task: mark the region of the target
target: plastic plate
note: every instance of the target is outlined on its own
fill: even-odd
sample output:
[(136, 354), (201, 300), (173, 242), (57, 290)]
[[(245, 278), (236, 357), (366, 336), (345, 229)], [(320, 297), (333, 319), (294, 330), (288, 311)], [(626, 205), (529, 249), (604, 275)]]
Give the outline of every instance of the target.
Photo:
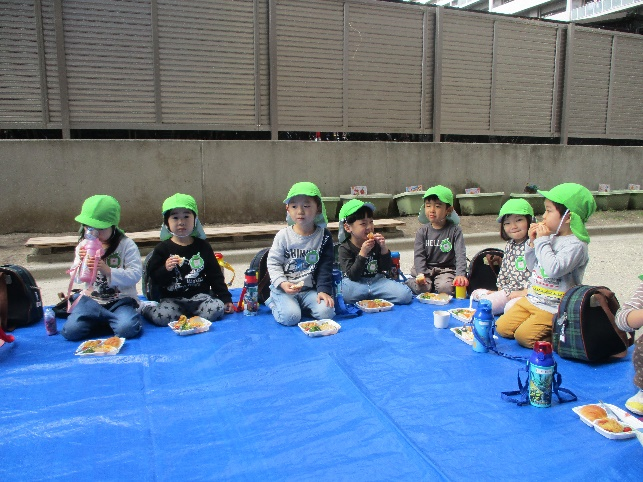
[(118, 346), (110, 345), (104, 345), (104, 342), (108, 339), (100, 339), (88, 340), (82, 343), (75, 351), (75, 355), (82, 356), (100, 356), (113, 355), (117, 354), (125, 343), (125, 338), (118, 338), (119, 342)]
[[(382, 299), (375, 299), (373, 300), (363, 300), (356, 303), (359, 308), (366, 313), (373, 313), (392, 310), (394, 304)], [(378, 305), (373, 307), (368, 307), (367, 302), (374, 302)]]
[[(299, 328), (307, 335), (311, 337), (315, 337), (333, 335), (337, 333), (342, 326), (330, 319), (322, 319), (324, 320), (319, 320), (303, 322), (298, 323)], [(325, 324), (330, 325), (330, 328), (317, 331), (309, 331), (313, 327), (320, 327)]]
[(471, 323), (476, 310), (468, 308), (456, 308), (454, 309), (448, 310), (454, 318), (464, 323)]
[(444, 305), (448, 304), (453, 297), (449, 295), (440, 294), (432, 293), (421, 293), (416, 297), (419, 302), (427, 304)]
[(200, 320), (203, 324), (203, 326), (199, 327), (192, 328), (187, 330), (183, 330), (175, 329), (177, 325), (179, 320), (171, 322), (168, 326), (177, 334), (181, 336), (196, 334), (206, 332), (209, 330), (212, 323), (208, 320), (201, 317)]

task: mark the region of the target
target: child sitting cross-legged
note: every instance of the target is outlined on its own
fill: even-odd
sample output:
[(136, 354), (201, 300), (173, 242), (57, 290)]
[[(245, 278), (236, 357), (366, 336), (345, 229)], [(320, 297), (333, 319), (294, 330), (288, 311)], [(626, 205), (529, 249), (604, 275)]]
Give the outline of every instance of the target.
[(450, 189), (440, 184), (427, 190), (424, 195), (424, 202), (418, 216), (419, 221), (424, 225), (419, 229), (416, 235), (414, 247), (414, 265), (410, 272), (416, 279), (409, 279), (407, 284), (415, 294), (434, 291), (440, 293), (453, 294), (454, 285), (467, 286), (468, 282), (466, 275), (466, 251), (463, 234), (459, 224), (459, 218), (453, 208), (453, 195)]
[(379, 233), (374, 233), (373, 215), (375, 208), (373, 204), (363, 202), (357, 199), (352, 199), (341, 208), (339, 215), (339, 231), (338, 238), (340, 243), (338, 256), (341, 270), (344, 275), (342, 282), (342, 292), (346, 302), (351, 303), (366, 299), (384, 299), (395, 304), (409, 304), (412, 300), (412, 292), (406, 285), (387, 278), (383, 273), (389, 271), (392, 266), (391, 253), (386, 245), (386, 241), (383, 235)]
[(521, 297), (526, 296), (530, 273), (525, 260), (525, 247), (528, 240), (528, 230), (534, 218), (534, 212), (532, 206), (524, 199), (510, 199), (502, 206), (497, 219), (501, 226), (500, 231), (502, 239), (506, 241), (503, 258), (497, 280), (498, 291), (491, 291), (484, 289), (478, 289), (472, 292), (471, 296), (474, 300), (487, 299), (492, 302), (492, 311), (494, 315), (501, 314), (508, 309)]
[(589, 260), (588, 251), (589, 236), (585, 226), (586, 221), (596, 211), (596, 204), (592, 195), (585, 187), (574, 183), (563, 183), (547, 191), (539, 191), (545, 198), (545, 211), (542, 223), (532, 224), (529, 229), (529, 242), (525, 249), (525, 259), (531, 274), (526, 297), (521, 298), (496, 321), (497, 333), (506, 338), (514, 338), (522, 346), (532, 348), (536, 341), (551, 341), (553, 317), (565, 292), (572, 287), (582, 283), (585, 270)]
[(285, 199), (288, 227), (277, 232), (267, 258), (267, 268), (270, 278), (270, 296), (265, 303), (271, 310), (276, 321), (282, 325), (291, 326), (296, 325), (302, 317), (302, 312), (316, 319), (329, 319), (335, 317), (332, 274), (334, 254), (332, 235), (325, 227), (327, 222), (324, 206), (318, 186), (309, 182), (299, 182), (292, 186)]

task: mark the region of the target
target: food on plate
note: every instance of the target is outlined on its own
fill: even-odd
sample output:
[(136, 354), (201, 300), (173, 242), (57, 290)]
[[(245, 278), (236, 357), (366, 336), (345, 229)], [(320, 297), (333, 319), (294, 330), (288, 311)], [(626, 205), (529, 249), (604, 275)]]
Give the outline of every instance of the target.
[(335, 329), (335, 326), (332, 324), (328, 322), (324, 322), (319, 326), (321, 330), (322, 331)]
[(379, 299), (375, 299), (373, 300), (363, 300), (359, 303), (363, 308), (367, 308), (371, 309), (376, 308), (388, 307), (392, 305), (393, 304), (385, 300)]
[(340, 326), (332, 320), (315, 320), (317, 321), (301, 322), (297, 324), (303, 332), (304, 331), (308, 336), (323, 336), (336, 334), (340, 328)]
[(602, 419), (607, 417), (606, 411), (601, 407), (597, 405), (589, 404), (591, 405), (586, 405), (582, 407), (579, 411), (580, 415), (581, 415), (588, 420), (592, 422), (598, 419)]
[(600, 418), (594, 422), (604, 430), (613, 433), (619, 433), (628, 432), (632, 429), (624, 426), (616, 420), (611, 418)]
[(205, 324), (202, 318), (198, 316), (194, 316), (188, 319), (185, 315), (181, 315), (178, 320), (174, 324), (172, 329), (180, 331), (190, 330), (196, 328), (202, 328)]
[(417, 284), (422, 284), (426, 283), (425, 275), (421, 273), (417, 275), (415, 279)]
[(470, 326), (462, 326), (464, 327), (454, 328), (452, 330), (453, 332), (458, 335), (463, 339), (473, 341), (473, 337), (472, 327)]
[(367, 235), (367, 238), (370, 240), (374, 239), (374, 233), (370, 232), (372, 233), (368, 233)]
[(114, 354), (118, 352), (123, 343), (122, 339), (118, 337), (110, 337), (112, 338), (105, 339), (89, 340), (82, 343), (76, 351), (76, 355), (101, 354)]
[(459, 318), (468, 322), (471, 321), (474, 315), (476, 310), (467, 308), (459, 308), (451, 310), (450, 311), (451, 313), (454, 317)]
[(447, 301), (451, 298), (448, 294), (442, 293), (423, 293), (419, 295), (419, 298), (426, 300), (441, 301)]

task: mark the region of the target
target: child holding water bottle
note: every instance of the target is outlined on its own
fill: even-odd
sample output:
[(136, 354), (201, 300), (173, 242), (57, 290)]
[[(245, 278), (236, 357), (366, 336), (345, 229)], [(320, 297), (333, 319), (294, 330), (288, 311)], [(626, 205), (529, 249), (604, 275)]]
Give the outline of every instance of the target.
[(484, 289), (477, 289), (470, 295), (474, 300), (487, 299), (491, 301), (493, 315), (501, 314), (508, 309), (522, 296), (526, 296), (529, 278), (531, 273), (527, 266), (525, 258), (525, 247), (528, 240), (528, 230), (534, 219), (534, 212), (532, 206), (524, 199), (510, 199), (501, 208), (497, 221), (500, 225), (500, 237), (507, 242), (505, 246), (503, 259), (497, 279), (498, 291), (491, 291)]
[(140, 316), (137, 312), (138, 302), (136, 286), (142, 275), (141, 255), (137, 246), (118, 226), (120, 219), (120, 205), (116, 199), (107, 195), (95, 195), (84, 201), (80, 214), (74, 219), (81, 223), (79, 244), (76, 249), (74, 264), (70, 272), (75, 272), (82, 266), (87, 250), (83, 241), (88, 238), (97, 238), (102, 246), (100, 259), (89, 257), (86, 262), (88, 268), (96, 271), (95, 281), (83, 293), (72, 296), (73, 308), (61, 331), (62, 335), (71, 342), (87, 338), (98, 329), (109, 327), (117, 337), (132, 338), (139, 334), (142, 326)]

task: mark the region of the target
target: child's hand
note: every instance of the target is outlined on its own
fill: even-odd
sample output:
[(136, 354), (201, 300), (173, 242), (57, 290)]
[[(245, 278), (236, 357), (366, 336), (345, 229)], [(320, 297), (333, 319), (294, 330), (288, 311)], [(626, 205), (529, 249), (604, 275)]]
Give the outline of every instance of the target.
[(453, 286), (465, 286), (465, 287), (469, 285), (468, 279), (464, 276), (460, 275), (461, 276), (456, 276), (453, 281)]
[(298, 283), (293, 283), (289, 281), (285, 281), (280, 284), (281, 289), (286, 293), (290, 295), (294, 295), (299, 293), (303, 287), (303, 282), (300, 286)]
[(548, 236), (552, 233), (551, 232), (547, 226), (543, 223), (540, 223), (536, 225), (536, 238), (547, 236)]
[(366, 258), (372, 250), (375, 244), (375, 238), (371, 239), (369, 239), (365, 240), (361, 247), (359, 252), (360, 256)]
[(539, 224), (540, 223), (534, 223), (530, 225), (528, 229), (528, 235), (530, 243), (530, 244), (533, 243), (533, 242), (536, 237), (536, 231)]
[(166, 261), (165, 266), (167, 271), (171, 271), (176, 267), (182, 265), (183, 260), (184, 259), (177, 255), (171, 255)]
[(381, 251), (382, 254), (386, 254), (388, 252), (388, 248), (386, 246), (386, 241), (383, 235), (379, 233), (375, 233), (374, 235), (374, 239), (377, 244), (379, 244)]
[(334, 301), (333, 297), (323, 292), (318, 292), (317, 299), (318, 304), (319, 304), (323, 301), (325, 302), (327, 307), (334, 307)]
[(229, 314), (235, 312), (235, 307), (233, 303), (231, 302), (226, 302), (224, 306), (224, 313)]

